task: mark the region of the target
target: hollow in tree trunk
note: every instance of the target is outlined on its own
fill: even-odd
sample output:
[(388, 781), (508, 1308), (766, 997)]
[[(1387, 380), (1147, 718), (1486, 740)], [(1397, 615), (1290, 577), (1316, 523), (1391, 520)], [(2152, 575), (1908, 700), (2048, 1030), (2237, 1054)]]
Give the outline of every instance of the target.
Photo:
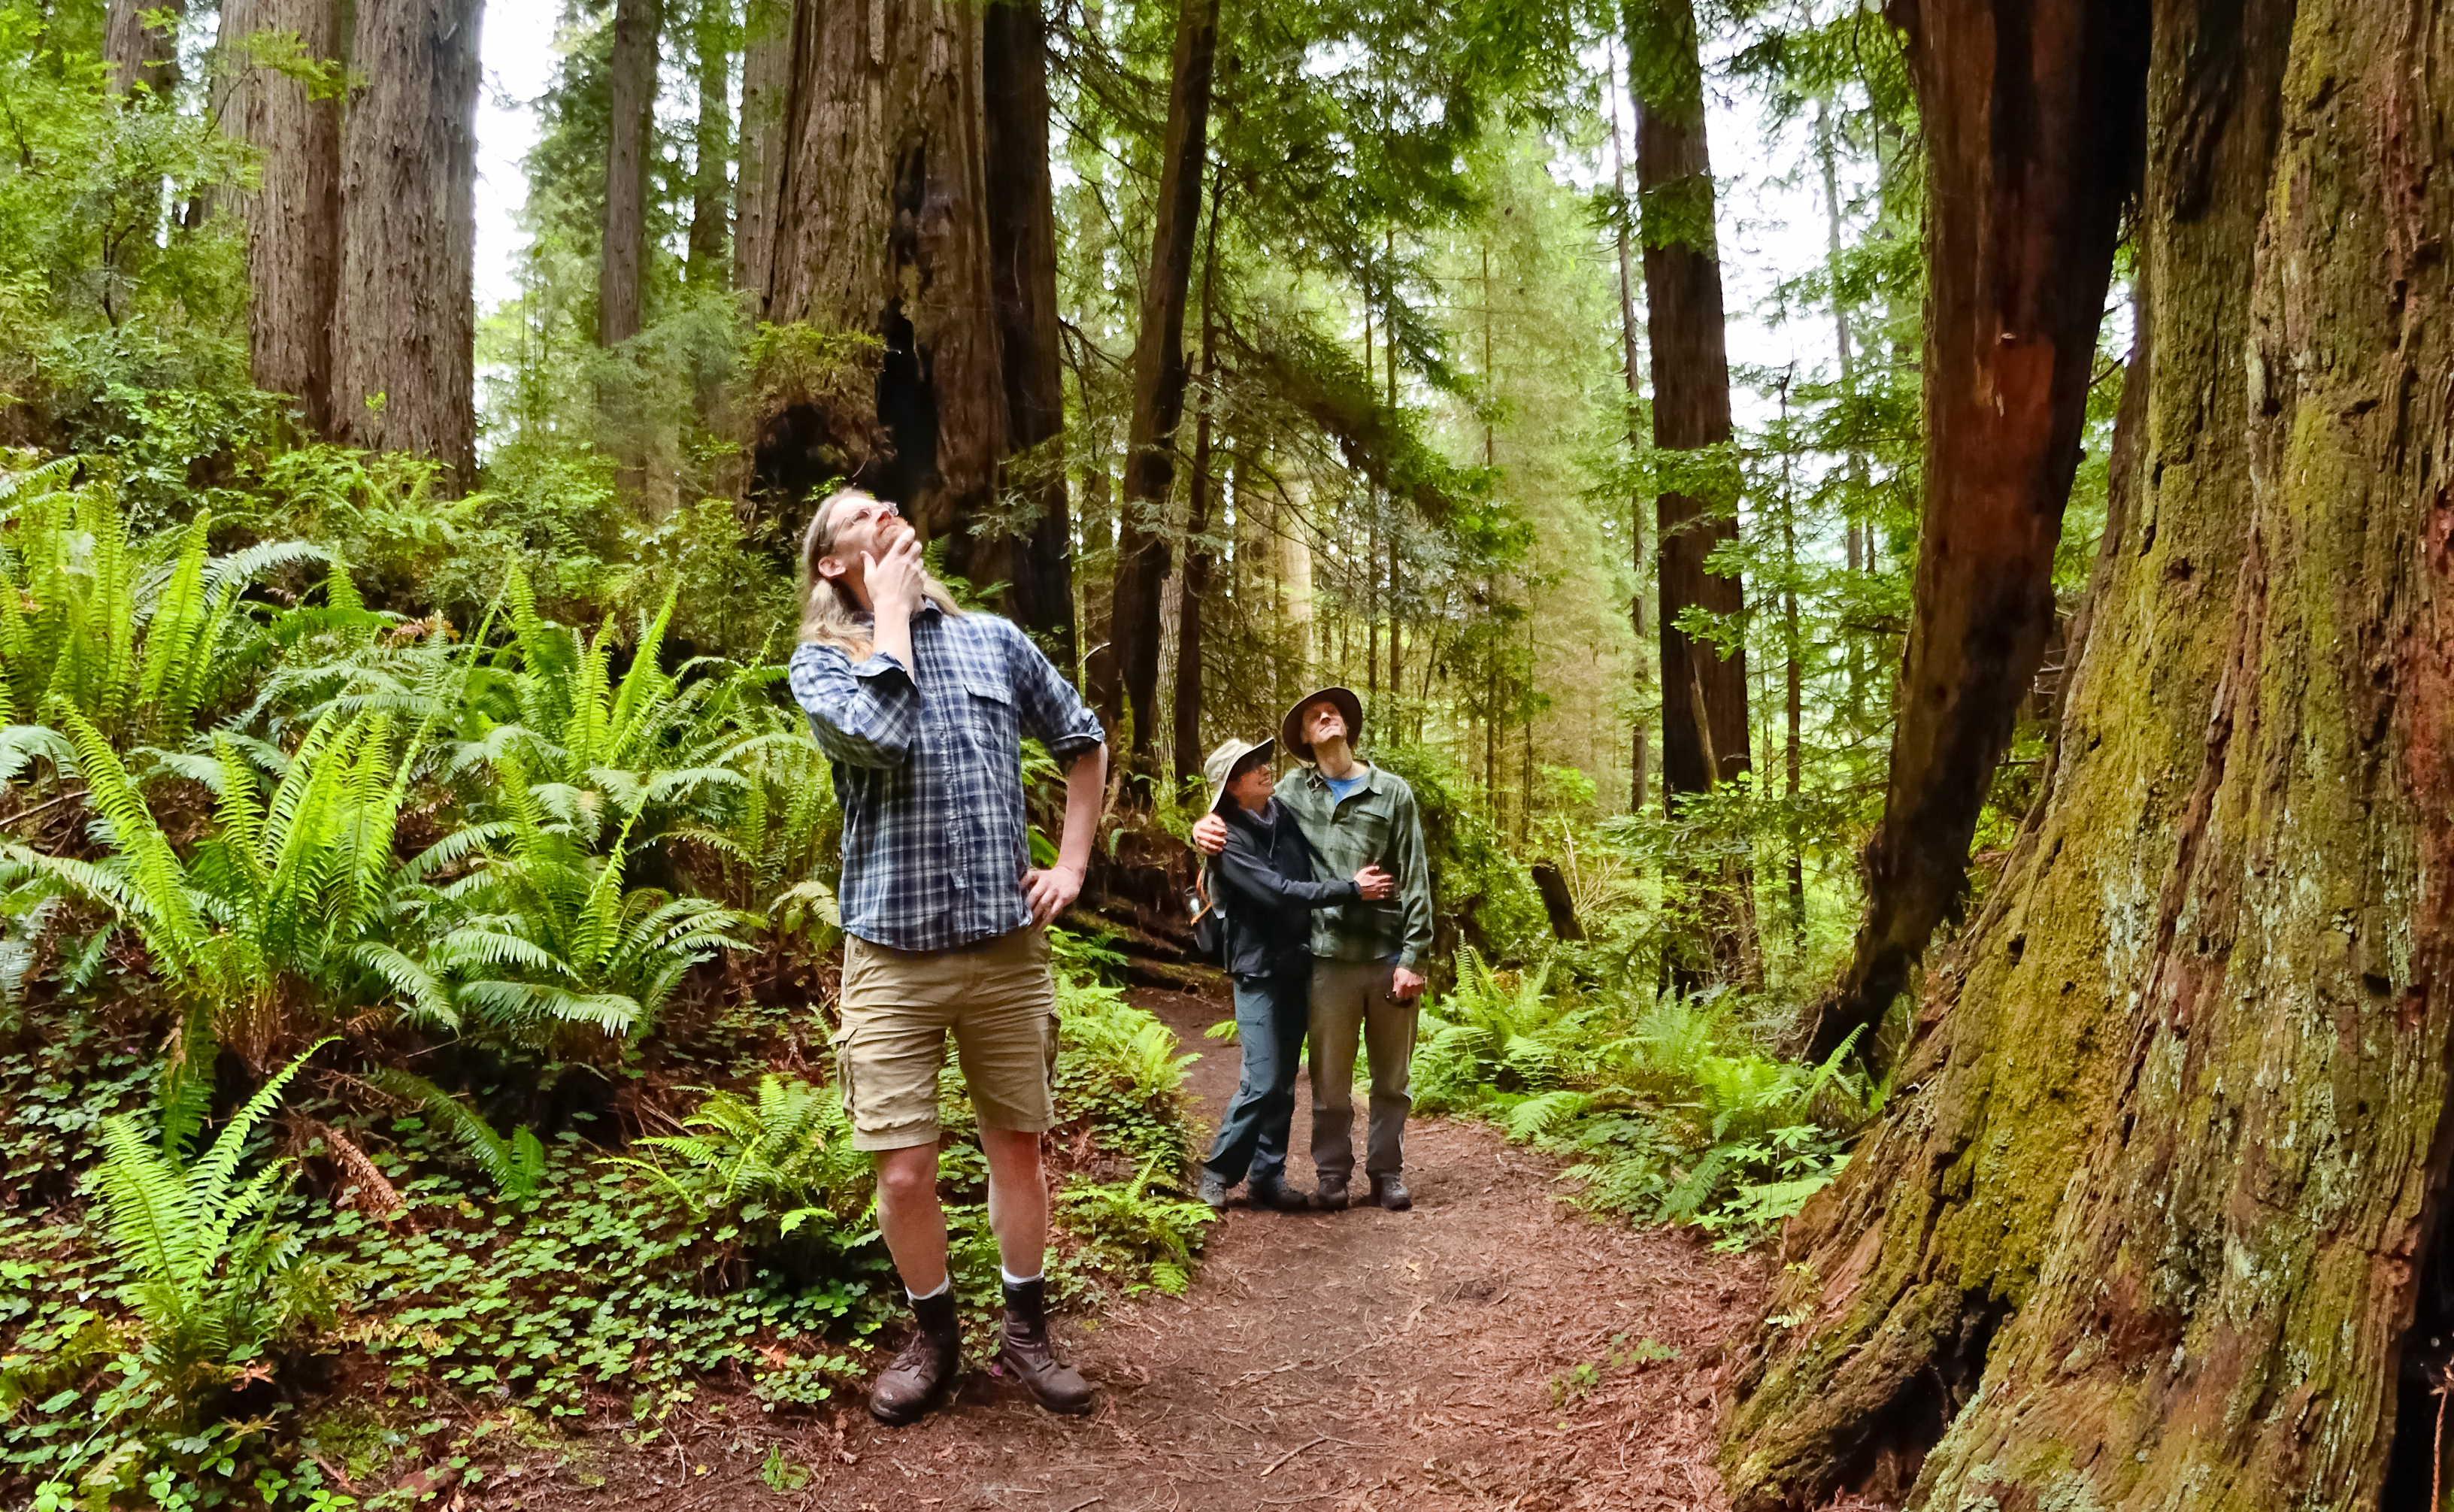
[(364, 84), (352, 102), (344, 138), (342, 262), (334, 325), (333, 429), (350, 445), (423, 454), (443, 463), (449, 484), (464, 490), (474, 482), (473, 337), (474, 131), (483, 0), (357, 0), (351, 76)]
[(1908, 1490), (1911, 1507), (2266, 1508), (2421, 1506), (2428, 1495), (2429, 1398), (2404, 1380), (2442, 1366), (2414, 1315), (2441, 1326), (2454, 937), (2454, 510), (2446, 501), (2454, 331), (2438, 318), (2454, 275), (2436, 250), (2454, 230), (2454, 184), (2440, 171), (2454, 97), (2438, 5), (2404, 11), (2338, 0), (2158, 4), (2145, 86), (2148, 155), (2139, 231), (2142, 319), (2113, 511), (2043, 796), (1974, 924), (1927, 984), (1895, 1098), (1839, 1181), (1790, 1225), (1770, 1328), (1739, 1373), (1724, 1458), (1739, 1508), (1802, 1507), (1847, 1484)]

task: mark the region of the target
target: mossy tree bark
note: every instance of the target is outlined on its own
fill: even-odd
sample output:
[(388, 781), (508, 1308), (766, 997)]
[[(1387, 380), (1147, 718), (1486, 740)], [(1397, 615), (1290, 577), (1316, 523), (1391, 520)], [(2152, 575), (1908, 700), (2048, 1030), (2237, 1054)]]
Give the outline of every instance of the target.
[(1740, 1377), (1724, 1461), (1740, 1508), (1808, 1506), (1843, 1484), (1908, 1490), (1913, 1507), (2248, 1509), (2420, 1504), (2386, 1492), (2406, 1337), (2444, 1204), (2454, 930), (2454, 338), (2447, 320), (2454, 185), (2441, 171), (2454, 99), (2454, 35), (2436, 3), (2391, 9), (2343, 0), (2169, 0), (2153, 8), (2145, 187), (2138, 232), (2145, 308), (2115, 505), (2046, 794), (1978, 921), (1929, 984), (1895, 1099), (1840, 1180), (1791, 1225), (1774, 1319)]
[(2051, 569), (2074, 476), (2121, 218), (2138, 182), (2147, 18), (2128, 0), (2062, 0), (2010, 6), (1986, 0), (1909, 0), (1893, 11), (1909, 30), (1909, 59), (1928, 140), (1922, 517), (1914, 605), (1899, 689), (1884, 815), (1863, 856), (1868, 897), (1852, 958), (1818, 1013), (1807, 1054), (1818, 1061), (1881, 1023), (1934, 932), (1964, 897), (1969, 843), (2056, 618)]
[[(981, 6), (977, 0), (918, 0), (892, 5), (802, 4), (794, 7), (789, 39), (761, 35), (768, 7), (753, 6), (752, 64), (764, 81), (775, 59), (761, 47), (790, 48), (774, 163), (772, 233), (746, 199), (740, 241), (756, 263), (744, 271), (755, 318), (806, 327), (815, 341), (774, 345), (753, 393), (755, 467), (762, 483), (791, 495), (845, 476), (899, 504), (925, 537), (946, 536), (990, 511), (1007, 444), (1006, 408), (985, 205)], [(745, 194), (769, 169), (756, 126), (745, 118)]]

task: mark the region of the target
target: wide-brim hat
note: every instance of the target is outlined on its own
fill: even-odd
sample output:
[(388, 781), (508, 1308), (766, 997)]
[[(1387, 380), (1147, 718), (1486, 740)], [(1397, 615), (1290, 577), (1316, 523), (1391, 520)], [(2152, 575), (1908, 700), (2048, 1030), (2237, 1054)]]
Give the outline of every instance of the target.
[(1350, 747), (1359, 741), (1363, 720), (1360, 700), (1353, 691), (1343, 686), (1333, 685), (1309, 694), (1291, 706), (1282, 719), (1279, 743), (1301, 761), (1311, 763), (1315, 758), (1312, 744), (1298, 728), (1298, 716), (1308, 705), (1325, 698), (1334, 702), (1344, 717)]
[(1215, 748), (1205, 761), (1205, 776), (1213, 789), (1207, 811), (1217, 811), (1232, 779), (1257, 756), (1264, 762), (1274, 756), (1277, 742), (1271, 738), (1265, 737), (1257, 743), (1230, 738)]

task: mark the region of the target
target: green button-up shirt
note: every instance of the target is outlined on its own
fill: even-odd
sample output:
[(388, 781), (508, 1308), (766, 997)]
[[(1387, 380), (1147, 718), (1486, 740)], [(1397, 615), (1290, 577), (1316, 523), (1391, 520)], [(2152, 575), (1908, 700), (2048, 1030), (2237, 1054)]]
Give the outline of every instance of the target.
[(1310, 950), (1316, 958), (1344, 960), (1390, 960), (1411, 969), (1429, 952), (1433, 938), (1431, 881), (1418, 802), (1406, 780), (1377, 766), (1367, 766), (1367, 782), (1339, 801), (1317, 767), (1303, 767), (1277, 794), (1319, 856), (1320, 878), (1349, 878), (1367, 865), (1377, 864), (1397, 877), (1397, 893), (1390, 900), (1351, 902), (1314, 911)]

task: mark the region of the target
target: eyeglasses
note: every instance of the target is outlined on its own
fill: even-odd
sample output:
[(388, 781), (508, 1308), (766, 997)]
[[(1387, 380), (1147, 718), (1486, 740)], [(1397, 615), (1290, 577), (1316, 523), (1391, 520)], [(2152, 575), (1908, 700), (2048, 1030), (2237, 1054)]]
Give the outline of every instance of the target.
[(899, 517), (899, 506), (893, 501), (875, 500), (866, 505), (857, 507), (850, 514), (846, 522), (870, 521), (887, 517)]

